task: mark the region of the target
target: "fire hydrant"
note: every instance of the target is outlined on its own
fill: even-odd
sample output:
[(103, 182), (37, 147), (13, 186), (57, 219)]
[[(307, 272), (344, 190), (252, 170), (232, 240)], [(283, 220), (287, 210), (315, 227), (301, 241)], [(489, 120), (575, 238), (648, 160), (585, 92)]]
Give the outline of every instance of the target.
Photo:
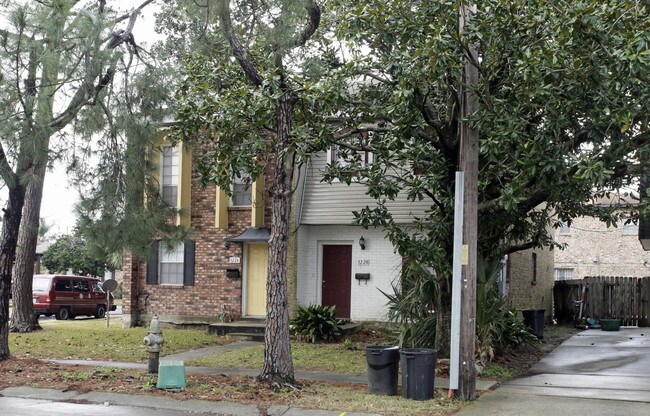
[(159, 356), (162, 345), (164, 341), (159, 323), (158, 316), (154, 314), (151, 321), (148, 335), (144, 337), (144, 345), (146, 346), (149, 353), (148, 370), (149, 373), (157, 373), (159, 364)]

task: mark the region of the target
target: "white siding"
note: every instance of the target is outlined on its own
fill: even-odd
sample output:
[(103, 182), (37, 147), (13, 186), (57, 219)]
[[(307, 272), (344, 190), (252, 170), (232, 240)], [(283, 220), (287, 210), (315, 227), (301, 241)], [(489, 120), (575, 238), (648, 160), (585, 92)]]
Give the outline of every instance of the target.
[[(323, 171), (327, 164), (325, 152), (319, 156), (315, 156), (307, 167), (305, 174), (304, 192), (302, 196), (301, 211), (299, 216), (301, 224), (352, 224), (354, 219), (352, 211), (358, 211), (367, 206), (371, 208), (376, 207), (376, 201), (367, 195), (365, 185), (353, 182), (349, 186), (345, 183), (337, 182), (331, 184), (321, 181)], [(412, 221), (413, 216), (422, 216), (426, 210), (431, 208), (431, 201), (411, 202), (399, 197), (397, 201), (389, 201), (385, 203), (397, 223), (407, 223)]]
[[(322, 244), (352, 244), (351, 301), (351, 319), (356, 321), (369, 320), (386, 320), (386, 305), (387, 299), (381, 292), (392, 293), (392, 283), (397, 282), (401, 268), (401, 257), (395, 253), (392, 245), (384, 236), (381, 230), (373, 229), (365, 230), (358, 226), (311, 226), (303, 225), (298, 230), (298, 267), (297, 296), (298, 304), (304, 306), (321, 304), (322, 260)], [(354, 277), (355, 273), (370, 273), (370, 280), (359, 283)], [(358, 241), (362, 235), (366, 242), (366, 250), (361, 250)]]

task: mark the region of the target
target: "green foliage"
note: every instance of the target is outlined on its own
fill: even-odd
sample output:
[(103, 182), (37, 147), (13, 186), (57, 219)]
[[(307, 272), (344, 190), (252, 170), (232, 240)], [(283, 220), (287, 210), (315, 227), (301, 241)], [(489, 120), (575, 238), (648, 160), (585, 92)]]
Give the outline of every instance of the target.
[[(359, 225), (387, 227), (391, 240), (402, 253), (420, 257), (422, 262), (433, 265), (440, 276), (448, 276), (439, 266), (450, 258), (454, 175), (459, 161), (458, 125), (460, 121), (458, 87), (468, 44), (475, 44), (480, 57), (478, 86), (468, 88), (476, 93), (481, 111), (468, 117), (468, 122), (480, 131), (479, 219), (480, 251), (500, 255), (530, 247), (553, 247), (552, 229), (560, 222), (581, 215), (592, 215), (613, 223), (619, 220), (610, 208), (591, 205), (592, 199), (624, 186), (635, 187), (638, 174), (648, 169), (647, 160), (638, 153), (650, 146), (649, 120), (650, 44), (648, 9), (634, 1), (561, 1), (561, 6), (549, 7), (548, 2), (491, 0), (476, 2), (477, 10), (464, 34), (457, 34), (458, 3), (454, 1), (414, 2), (389, 1), (385, 2), (340, 0), (332, 2), (338, 16), (337, 35), (346, 41), (350, 57), (341, 73), (360, 80), (357, 88), (347, 90), (336, 109), (337, 118), (348, 129), (368, 130), (371, 138), (363, 147), (375, 154), (375, 163), (364, 167), (351, 151), (346, 166), (331, 166), (328, 179), (350, 180), (352, 174), (364, 180), (369, 194), (378, 199), (378, 204), (357, 212)], [(386, 202), (396, 198), (399, 192), (410, 200), (430, 200), (433, 208), (411, 228), (411, 240), (402, 235), (406, 226), (393, 223)], [(337, 141), (352, 150), (361, 145), (353, 137)]]
[[(46, 359), (86, 359), (90, 357), (97, 360), (106, 360), (126, 362), (146, 362), (148, 355), (147, 351), (142, 342), (143, 338), (148, 332), (148, 327), (140, 327), (123, 329), (119, 320), (110, 319), (110, 327), (106, 327), (106, 321), (102, 319), (77, 319), (68, 321), (43, 320), (39, 322), (43, 330), (30, 333), (10, 333), (9, 340), (13, 356)], [(162, 331), (165, 339), (163, 354), (169, 354), (201, 348), (213, 345), (222, 345), (230, 342), (224, 337), (216, 337), (204, 331), (166, 328)]]
[[(100, 108), (89, 108), (80, 115), (86, 119), (98, 123), (92, 130), (93, 122), (86, 127), (85, 134), (105, 134), (89, 147), (82, 144), (77, 145), (81, 150), (70, 162), (70, 167), (77, 179), (77, 184), (83, 196), (77, 207), (78, 221), (77, 226), (88, 242), (89, 248), (95, 255), (105, 257), (108, 263), (115, 268), (120, 268), (124, 249), (129, 249), (136, 258), (145, 258), (149, 255), (151, 241), (157, 236), (174, 242), (188, 239), (188, 230), (170, 221), (178, 212), (177, 207), (170, 207), (161, 199), (158, 166), (160, 152), (156, 145), (160, 138), (161, 126), (172, 110), (172, 70), (150, 67), (129, 75), (129, 80), (116, 87), (121, 93), (112, 96), (109, 105), (121, 116), (114, 119), (109, 132), (105, 131), (105, 116)], [(87, 154), (94, 155), (99, 164), (90, 164), (82, 159)]]
[(64, 273), (71, 269), (74, 275), (80, 275), (103, 276), (106, 269), (106, 264), (105, 259), (95, 257), (91, 253), (88, 248), (86, 240), (79, 234), (61, 236), (52, 244), (48, 248), (43, 254), (42, 263), (51, 273)]
[(438, 315), (434, 312), (436, 308), (436, 302), (439, 297), (438, 280), (426, 269), (415, 263), (406, 263), (404, 267), (400, 285), (394, 284), (392, 293), (381, 292), (388, 298), (389, 320), (397, 324), (399, 333), (398, 340), (400, 346), (410, 348), (434, 348), (436, 343), (437, 325)]
[[(292, 359), (295, 367), (303, 371), (327, 371), (348, 374), (363, 374), (367, 369), (364, 347), (350, 348), (343, 348), (341, 343), (315, 343), (295, 341), (291, 343)], [(185, 365), (227, 368), (249, 368), (258, 369), (263, 366), (264, 346), (258, 346), (202, 357), (188, 361)]]
[(298, 306), (290, 322), (290, 329), (300, 338), (304, 338), (313, 343), (321, 341), (332, 341), (340, 335), (340, 322), (336, 317), (336, 313), (335, 306), (310, 305), (307, 307)]
[(516, 310), (507, 308), (506, 299), (499, 296), (496, 283), (502, 266), (499, 259), (486, 259), (480, 256), (477, 263), (476, 322), (476, 350), (479, 360), (485, 364), (491, 361), (497, 352), (507, 346), (515, 346), (527, 343), (532, 343), (537, 340), (528, 330)]
[(490, 364), (486, 366), (480, 376), (491, 378), (497, 378), (508, 379), (513, 377), (512, 372), (508, 369), (498, 364), (494, 363), (490, 363)]

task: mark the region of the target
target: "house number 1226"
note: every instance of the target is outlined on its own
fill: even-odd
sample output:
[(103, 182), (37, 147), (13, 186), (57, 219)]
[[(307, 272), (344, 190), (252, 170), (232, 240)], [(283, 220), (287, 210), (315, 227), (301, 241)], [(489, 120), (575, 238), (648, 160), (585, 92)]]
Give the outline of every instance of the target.
[(368, 259), (359, 259), (358, 262), (358, 266), (369, 266), (370, 264), (370, 260)]

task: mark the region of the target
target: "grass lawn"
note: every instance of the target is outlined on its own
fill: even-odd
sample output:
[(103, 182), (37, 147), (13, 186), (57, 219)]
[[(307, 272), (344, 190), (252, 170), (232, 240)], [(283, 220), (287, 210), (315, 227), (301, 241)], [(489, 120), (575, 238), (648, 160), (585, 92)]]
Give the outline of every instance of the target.
[[(80, 359), (107, 360), (131, 362), (146, 362), (148, 355), (142, 340), (148, 332), (148, 327), (122, 329), (120, 319), (114, 319), (110, 321), (110, 326), (106, 328), (106, 321), (102, 319), (76, 319), (67, 321), (47, 320), (40, 321), (43, 330), (25, 334), (11, 333), (9, 337), (9, 343), (11, 354), (17, 357), (46, 358), (53, 359)], [(212, 345), (220, 345), (230, 342), (223, 337), (218, 337), (199, 330), (184, 330), (166, 328), (162, 330), (164, 341), (162, 356)]]
[[(294, 368), (299, 371), (322, 371), (351, 374), (365, 374), (367, 365), (363, 348), (349, 349), (343, 344), (313, 344), (293, 341), (292, 346), (292, 353)], [(231, 368), (263, 368), (263, 345), (200, 358), (188, 361), (186, 365)]]

